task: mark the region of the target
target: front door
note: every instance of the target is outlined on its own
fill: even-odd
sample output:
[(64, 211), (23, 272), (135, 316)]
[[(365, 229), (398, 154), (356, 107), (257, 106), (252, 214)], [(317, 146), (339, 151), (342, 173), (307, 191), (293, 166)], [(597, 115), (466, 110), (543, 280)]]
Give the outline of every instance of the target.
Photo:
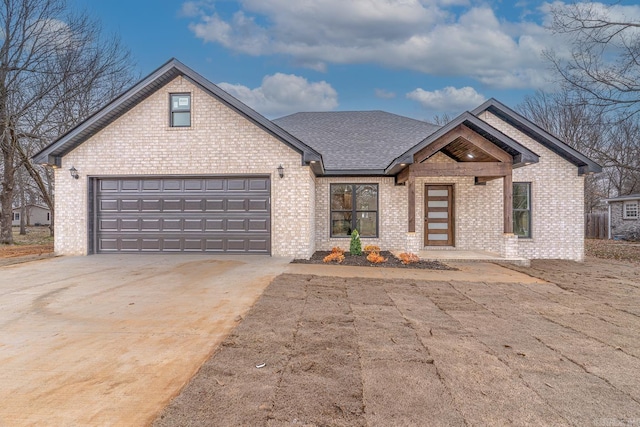
[(425, 192), (425, 225), (424, 229), (425, 239), (425, 246), (454, 246), (454, 208), (453, 185), (426, 185)]

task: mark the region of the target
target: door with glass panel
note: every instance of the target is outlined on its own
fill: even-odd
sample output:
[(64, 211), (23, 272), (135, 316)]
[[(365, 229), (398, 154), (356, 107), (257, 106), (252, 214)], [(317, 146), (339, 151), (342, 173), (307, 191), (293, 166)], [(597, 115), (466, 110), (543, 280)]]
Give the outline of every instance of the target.
[(454, 210), (453, 185), (426, 185), (425, 192), (425, 246), (454, 246)]

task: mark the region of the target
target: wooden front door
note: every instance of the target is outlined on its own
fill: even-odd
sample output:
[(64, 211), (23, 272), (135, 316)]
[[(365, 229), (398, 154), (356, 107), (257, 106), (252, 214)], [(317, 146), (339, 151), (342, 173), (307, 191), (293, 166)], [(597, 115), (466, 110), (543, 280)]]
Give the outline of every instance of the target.
[(425, 205), (424, 234), (425, 246), (454, 246), (454, 208), (453, 185), (426, 185), (425, 190)]

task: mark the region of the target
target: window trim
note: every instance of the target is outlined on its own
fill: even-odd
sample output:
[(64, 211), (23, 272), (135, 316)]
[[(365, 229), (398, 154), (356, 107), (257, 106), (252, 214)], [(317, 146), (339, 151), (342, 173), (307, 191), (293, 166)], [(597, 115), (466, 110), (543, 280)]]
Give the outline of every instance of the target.
[[(513, 229), (515, 235), (520, 239), (530, 239), (533, 237), (532, 222), (532, 182), (513, 182), (512, 186), (514, 189), (516, 185), (526, 185), (527, 193), (528, 209), (517, 209), (512, 205), (512, 213), (514, 225)], [(515, 233), (515, 212), (528, 212), (528, 235), (519, 235)]]
[[(190, 128), (192, 125), (192, 94), (189, 92), (182, 93), (169, 93), (169, 126), (172, 128)], [(189, 96), (189, 109), (180, 109), (174, 110), (173, 103), (172, 104), (173, 97), (177, 97), (181, 96)], [(174, 124), (174, 113), (184, 113), (189, 112), (189, 125), (178, 125)]]
[(13, 217), (12, 221), (19, 221), (20, 219), (20, 214), (19, 212), (15, 212), (13, 213)]
[[(636, 200), (629, 200), (623, 202), (623, 219), (637, 220), (640, 219), (640, 201)], [(628, 205), (635, 205), (636, 209), (635, 210), (636, 214), (637, 215), (633, 216), (628, 215), (627, 208)]]
[[(352, 229), (356, 229), (355, 225), (357, 221), (357, 212), (372, 212), (376, 214), (375, 232), (374, 236), (359, 236), (363, 239), (375, 239), (379, 238), (380, 205), (379, 203), (380, 187), (378, 183), (352, 183), (347, 182), (345, 183), (331, 183), (329, 190), (329, 232), (330, 238), (342, 239), (350, 239), (350, 235), (345, 236), (343, 235), (333, 235), (332, 217), (334, 212), (351, 212), (352, 216), (351, 223)], [(376, 187), (376, 210), (357, 210), (356, 191), (356, 186), (365, 186), (367, 185)], [(333, 190), (333, 186), (350, 186), (352, 195), (352, 210), (336, 210), (332, 209), (331, 205)]]

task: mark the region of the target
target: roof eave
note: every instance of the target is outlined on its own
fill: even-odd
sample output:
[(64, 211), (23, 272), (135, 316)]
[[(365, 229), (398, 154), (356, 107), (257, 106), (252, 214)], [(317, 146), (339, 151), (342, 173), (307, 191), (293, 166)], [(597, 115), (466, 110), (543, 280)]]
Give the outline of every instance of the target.
[(386, 173), (395, 175), (407, 165), (414, 162), (413, 158), (416, 153), (456, 127), (463, 124), (471, 128), (475, 131), (481, 130), (485, 135), (489, 135), (494, 139), (494, 143), (498, 141), (513, 151), (513, 167), (516, 168), (539, 162), (539, 156), (519, 143), (488, 124), (469, 112), (465, 112), (430, 135), (418, 144), (392, 161), (385, 170)]
[(32, 157), (35, 163), (60, 166), (60, 158), (95, 134), (170, 81), (181, 75), (210, 93), (226, 105), (246, 117), (251, 121), (302, 155), (302, 164), (320, 163), (318, 170), (323, 170), (321, 154), (311, 148), (275, 124), (200, 75), (176, 59), (173, 58), (153, 72), (77, 126), (37, 153)]
[(602, 167), (598, 164), (537, 125), (495, 99), (491, 98), (471, 112), (475, 117), (488, 110), (516, 128), (531, 137), (568, 161), (577, 166), (579, 175), (593, 174), (602, 172)]

